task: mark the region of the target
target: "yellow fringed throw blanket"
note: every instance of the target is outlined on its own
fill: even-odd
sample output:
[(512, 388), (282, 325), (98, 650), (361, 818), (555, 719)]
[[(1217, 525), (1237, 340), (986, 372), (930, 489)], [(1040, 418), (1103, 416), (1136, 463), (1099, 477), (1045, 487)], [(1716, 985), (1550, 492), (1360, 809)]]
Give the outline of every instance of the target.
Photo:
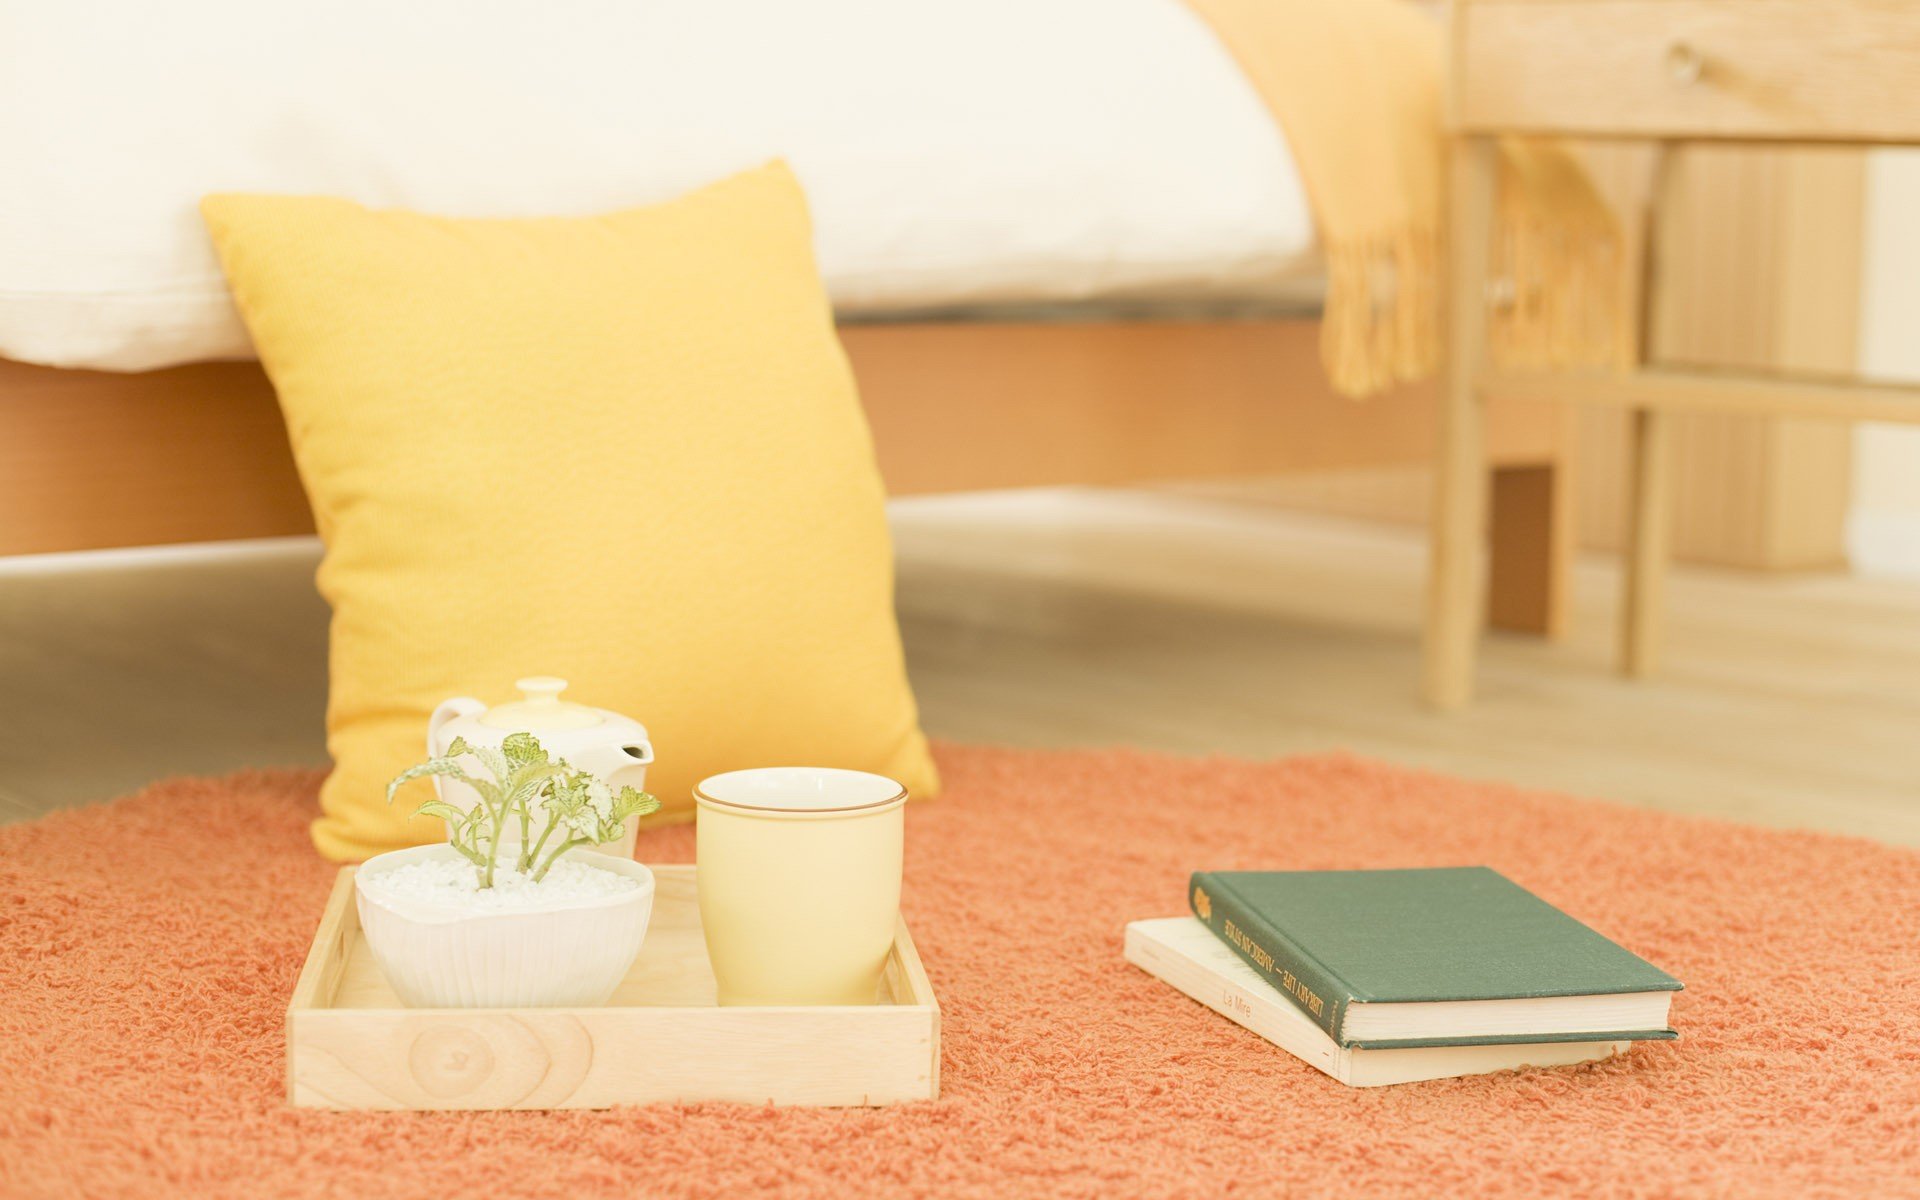
[[(1441, 347), (1440, 281), (1444, 154), (1441, 32), (1434, 20), (1401, 0), (1185, 0), (1230, 51), (1288, 138), (1314, 213), (1329, 276), (1322, 333), (1322, 361), (1335, 389), (1359, 397), (1435, 372)], [(1492, 272), (1508, 286), (1488, 318), (1494, 358), (1516, 366), (1612, 362), (1622, 349), (1618, 225), (1584, 173), (1561, 150), (1512, 138), (1502, 143), (1501, 201)]]

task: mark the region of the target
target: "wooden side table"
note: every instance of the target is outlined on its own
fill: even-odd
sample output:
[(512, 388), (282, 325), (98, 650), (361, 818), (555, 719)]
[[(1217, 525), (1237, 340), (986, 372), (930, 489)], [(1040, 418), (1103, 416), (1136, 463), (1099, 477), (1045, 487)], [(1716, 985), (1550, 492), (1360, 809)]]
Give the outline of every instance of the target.
[[(1451, 31), (1448, 363), (1444, 371), (1425, 684), (1429, 702), (1448, 709), (1470, 700), (1482, 609), (1487, 482), (1482, 413), (1489, 396), (1620, 406), (1632, 413), (1629, 531), (1619, 661), (1627, 675), (1647, 675), (1657, 664), (1671, 499), (1671, 412), (1686, 410), (1920, 423), (1920, 387), (1866, 384), (1845, 378), (1681, 368), (1648, 361), (1641, 333), (1629, 369), (1618, 372), (1498, 372), (1485, 357), (1489, 248), (1495, 201), (1495, 137), (1506, 134), (1645, 140), (1664, 147), (1689, 141), (1920, 145), (1920, 3), (1913, 0), (1454, 0)], [(1644, 331), (1659, 296), (1658, 266), (1650, 249), (1635, 296), (1634, 328)]]

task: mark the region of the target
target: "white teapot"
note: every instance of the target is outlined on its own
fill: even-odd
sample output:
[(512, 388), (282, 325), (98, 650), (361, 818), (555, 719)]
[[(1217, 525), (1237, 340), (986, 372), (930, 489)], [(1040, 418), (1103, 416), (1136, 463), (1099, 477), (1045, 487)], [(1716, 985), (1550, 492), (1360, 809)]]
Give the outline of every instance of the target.
[[(645, 768), (655, 757), (645, 728), (639, 722), (617, 713), (559, 699), (568, 682), (555, 677), (535, 676), (516, 681), (523, 698), (490, 707), (472, 697), (456, 697), (442, 702), (430, 717), (426, 745), (430, 758), (444, 755), (457, 737), (471, 745), (498, 747), (510, 733), (532, 732), (550, 755), (598, 777), (616, 790), (624, 785), (643, 791)], [(478, 802), (478, 795), (465, 784), (435, 776), (433, 782), (442, 800), (466, 811)], [(630, 818), (621, 840), (597, 848), (602, 852), (631, 857), (638, 821)], [(544, 827), (537, 825), (530, 834), (537, 839)]]

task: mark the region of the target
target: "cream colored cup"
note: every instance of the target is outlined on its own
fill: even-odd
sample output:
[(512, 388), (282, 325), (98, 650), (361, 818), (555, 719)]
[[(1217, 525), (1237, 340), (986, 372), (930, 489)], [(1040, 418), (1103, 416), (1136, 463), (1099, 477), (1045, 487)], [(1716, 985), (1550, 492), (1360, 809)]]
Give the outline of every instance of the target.
[(698, 896), (705, 937), (722, 1005), (860, 1005), (873, 1003), (897, 923), (902, 861), (904, 786), (883, 776), (833, 768), (782, 767), (735, 771), (708, 778), (695, 787)]

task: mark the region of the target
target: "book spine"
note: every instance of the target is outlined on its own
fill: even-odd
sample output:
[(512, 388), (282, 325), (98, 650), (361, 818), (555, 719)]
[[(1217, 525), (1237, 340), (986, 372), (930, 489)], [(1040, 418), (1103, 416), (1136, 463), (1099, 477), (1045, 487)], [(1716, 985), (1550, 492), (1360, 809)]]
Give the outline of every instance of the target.
[(1339, 1043), (1341, 1027), (1350, 992), (1340, 981), (1240, 899), (1232, 889), (1209, 872), (1195, 872), (1190, 881), (1189, 898), (1192, 911), (1219, 939)]

